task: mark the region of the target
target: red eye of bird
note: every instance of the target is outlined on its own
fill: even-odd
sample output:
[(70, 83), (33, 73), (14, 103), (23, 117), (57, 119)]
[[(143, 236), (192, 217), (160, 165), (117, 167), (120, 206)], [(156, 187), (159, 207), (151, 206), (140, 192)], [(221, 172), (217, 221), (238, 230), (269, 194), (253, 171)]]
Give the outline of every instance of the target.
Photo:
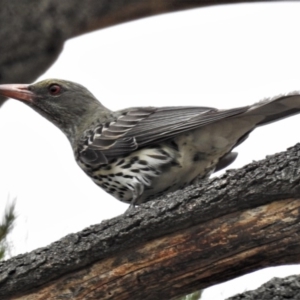
[(60, 93), (61, 89), (61, 87), (57, 84), (51, 84), (48, 88), (49, 93), (52, 95), (58, 95)]

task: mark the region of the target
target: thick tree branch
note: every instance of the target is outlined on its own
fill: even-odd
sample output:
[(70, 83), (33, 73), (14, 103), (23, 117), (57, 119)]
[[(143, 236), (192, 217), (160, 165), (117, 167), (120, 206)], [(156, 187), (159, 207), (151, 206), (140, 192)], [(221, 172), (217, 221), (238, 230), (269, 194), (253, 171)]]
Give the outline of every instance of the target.
[[(53, 0), (36, 1), (32, 0), (2, 0), (0, 12), (0, 84), (7, 83), (14, 83), (31, 82), (46, 71), (56, 59), (61, 51), (64, 43), (69, 38), (95, 30), (129, 21), (164, 13), (205, 6), (230, 3), (251, 2), (263, 2), (261, 1), (241, 1), (233, 0), (229, 1), (221, 0), (174, 0), (162, 1), (142, 0), (88, 0), (84, 1), (78, 0), (67, 1)], [(4, 99), (0, 97), (0, 105), (3, 103)]]
[(168, 299), (230, 279), (264, 267), (300, 262), (299, 244), (300, 240), (300, 144), (285, 152), (271, 156), (264, 160), (250, 164), (241, 169), (228, 171), (225, 175), (172, 194), (165, 198), (146, 203), (129, 214), (105, 221), (76, 234), (72, 234), (47, 247), (36, 250), (28, 254), (18, 256), (0, 264), (0, 299)]
[(294, 276), (290, 276), (285, 278), (274, 278), (257, 289), (255, 290), (246, 292), (227, 299), (228, 300), (255, 300), (259, 299), (270, 300), (284, 300), (289, 299), (293, 300), (300, 299), (300, 276)]

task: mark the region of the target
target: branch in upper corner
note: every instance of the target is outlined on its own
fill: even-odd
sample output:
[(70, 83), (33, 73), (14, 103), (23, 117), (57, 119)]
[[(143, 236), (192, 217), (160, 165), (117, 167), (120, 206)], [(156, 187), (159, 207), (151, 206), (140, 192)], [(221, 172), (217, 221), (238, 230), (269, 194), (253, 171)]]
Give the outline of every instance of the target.
[[(0, 54), (0, 84), (7, 83), (28, 83), (33, 81), (50, 67), (59, 55), (63, 47), (64, 42), (68, 39), (91, 31), (126, 22), (163, 13), (205, 6), (232, 3), (248, 2), (247, 1), (195, 0), (184, 1), (180, 0), (162, 1), (142, 0), (129, 0), (125, 1), (117, 0), (88, 0), (84, 1), (76, 0), (68, 0), (62, 1), (58, 0), (42, 1), (26, 0), (28, 1), (2, 0), (0, 14)], [(6, 100), (0, 97), (0, 106)], [(253, 2), (263, 2), (258, 0)]]
[(132, 212), (90, 227), (78, 233), (69, 235), (47, 247), (11, 259), (0, 263), (0, 299), (12, 298), (19, 299), (26, 295), (30, 299), (54, 299), (59, 296), (74, 299), (171, 299), (224, 281), (264, 267), (300, 262), (299, 244), (300, 240), (300, 162), (299, 158), (300, 148), (299, 144), (285, 152), (273, 155), (264, 160), (250, 164), (238, 170), (231, 170), (221, 177), (213, 179), (171, 194), (166, 197), (146, 203)]

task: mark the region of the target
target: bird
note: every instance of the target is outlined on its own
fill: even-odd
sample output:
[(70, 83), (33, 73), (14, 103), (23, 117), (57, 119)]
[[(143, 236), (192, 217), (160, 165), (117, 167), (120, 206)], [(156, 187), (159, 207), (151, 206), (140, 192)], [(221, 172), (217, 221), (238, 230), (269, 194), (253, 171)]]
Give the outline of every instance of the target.
[(251, 105), (228, 109), (218, 109), (210, 107), (194, 106), (146, 107), (136, 107), (113, 111), (103, 105), (93, 94), (80, 84), (60, 79), (47, 79), (33, 84), (6, 84), (0, 85), (0, 95), (22, 101), (55, 125), (66, 135), (72, 147), (75, 159), (83, 171), (100, 187), (120, 201), (130, 204), (130, 209), (143, 203), (190, 185), (207, 178), (214, 172), (230, 165), (237, 158), (237, 153), (232, 151), (235, 147), (245, 141), (251, 132), (256, 128), (293, 115), (300, 112), (300, 92), (294, 92), (259, 101)]

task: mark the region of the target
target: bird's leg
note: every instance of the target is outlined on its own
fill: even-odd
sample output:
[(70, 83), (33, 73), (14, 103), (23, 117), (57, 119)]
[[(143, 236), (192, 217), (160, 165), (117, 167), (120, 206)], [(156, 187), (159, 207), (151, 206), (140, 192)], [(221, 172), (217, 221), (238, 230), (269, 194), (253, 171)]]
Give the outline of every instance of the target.
[(131, 189), (132, 193), (132, 198), (130, 202), (128, 209), (124, 212), (127, 213), (135, 209), (137, 203), (139, 198), (142, 194), (144, 190), (144, 186), (139, 183), (141, 182), (136, 182), (134, 185), (129, 187)]
[(135, 209), (135, 205), (134, 204), (130, 204), (128, 208), (126, 209), (125, 214), (126, 214), (134, 210)]
[(137, 202), (139, 196), (134, 189), (132, 196), (133, 194), (132, 199), (128, 208), (125, 212), (125, 214), (129, 212), (134, 210), (136, 206), (136, 202)]
[(128, 208), (126, 209), (125, 214), (130, 212), (134, 210), (136, 206), (135, 204), (137, 199), (137, 197), (135, 198), (133, 198)]

